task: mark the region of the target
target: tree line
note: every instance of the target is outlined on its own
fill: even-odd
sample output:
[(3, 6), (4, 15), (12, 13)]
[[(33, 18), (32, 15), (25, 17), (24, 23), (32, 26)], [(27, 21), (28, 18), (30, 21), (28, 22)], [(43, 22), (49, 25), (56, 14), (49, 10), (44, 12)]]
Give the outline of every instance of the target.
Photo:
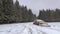
[(57, 8), (53, 10), (49, 9), (45, 10), (44, 9), (39, 11), (39, 16), (36, 18), (41, 19), (48, 22), (60, 22), (60, 9)]
[(17, 2), (13, 3), (13, 0), (0, 0), (0, 24), (12, 23), (23, 22), (30, 22), (34, 20), (35, 18), (36, 20), (36, 15), (32, 13), (32, 10), (31, 9), (27, 9), (27, 8), (28, 7), (24, 6), (19, 5), (19, 4), (18, 0), (15, 1)]

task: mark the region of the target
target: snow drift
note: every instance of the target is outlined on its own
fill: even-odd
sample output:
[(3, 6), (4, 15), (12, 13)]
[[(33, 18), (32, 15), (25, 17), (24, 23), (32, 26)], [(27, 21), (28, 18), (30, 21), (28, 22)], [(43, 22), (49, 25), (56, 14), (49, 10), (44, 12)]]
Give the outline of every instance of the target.
[[(53, 25), (49, 24), (50, 25), (52, 26), (50, 27), (44, 27), (35, 25), (31, 22), (27, 23), (23, 23), (11, 24), (0, 25), (0, 34), (60, 34), (60, 26), (57, 26), (57, 23), (56, 25), (52, 24)], [(60, 24), (60, 23), (59, 22), (59, 24)]]

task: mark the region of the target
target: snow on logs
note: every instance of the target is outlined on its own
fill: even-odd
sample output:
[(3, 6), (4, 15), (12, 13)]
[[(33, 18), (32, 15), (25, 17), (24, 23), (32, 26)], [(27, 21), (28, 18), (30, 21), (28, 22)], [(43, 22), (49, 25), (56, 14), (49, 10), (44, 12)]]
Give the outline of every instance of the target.
[(49, 27), (51, 26), (47, 25), (49, 24), (44, 21), (39, 19), (34, 20), (34, 23), (33, 24), (41, 26)]

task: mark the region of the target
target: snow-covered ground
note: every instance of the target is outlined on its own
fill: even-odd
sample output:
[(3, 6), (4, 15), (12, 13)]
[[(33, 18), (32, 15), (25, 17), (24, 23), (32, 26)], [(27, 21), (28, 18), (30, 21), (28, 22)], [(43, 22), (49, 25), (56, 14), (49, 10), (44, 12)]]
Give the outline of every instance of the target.
[(22, 23), (12, 24), (8, 24), (0, 25), (0, 34), (60, 34), (60, 23), (50, 23), (48, 24), (52, 27), (45, 27), (34, 25), (33, 22), (28, 22), (30, 23)]

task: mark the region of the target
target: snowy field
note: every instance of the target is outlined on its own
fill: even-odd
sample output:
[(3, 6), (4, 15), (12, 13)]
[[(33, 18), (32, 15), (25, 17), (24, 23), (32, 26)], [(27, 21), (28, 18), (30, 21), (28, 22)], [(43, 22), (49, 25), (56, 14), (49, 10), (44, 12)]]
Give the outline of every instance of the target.
[(60, 34), (60, 23), (50, 23), (48, 24), (52, 27), (45, 27), (34, 25), (33, 22), (28, 22), (30, 23), (22, 23), (12, 24), (8, 24), (0, 25), (0, 34)]

